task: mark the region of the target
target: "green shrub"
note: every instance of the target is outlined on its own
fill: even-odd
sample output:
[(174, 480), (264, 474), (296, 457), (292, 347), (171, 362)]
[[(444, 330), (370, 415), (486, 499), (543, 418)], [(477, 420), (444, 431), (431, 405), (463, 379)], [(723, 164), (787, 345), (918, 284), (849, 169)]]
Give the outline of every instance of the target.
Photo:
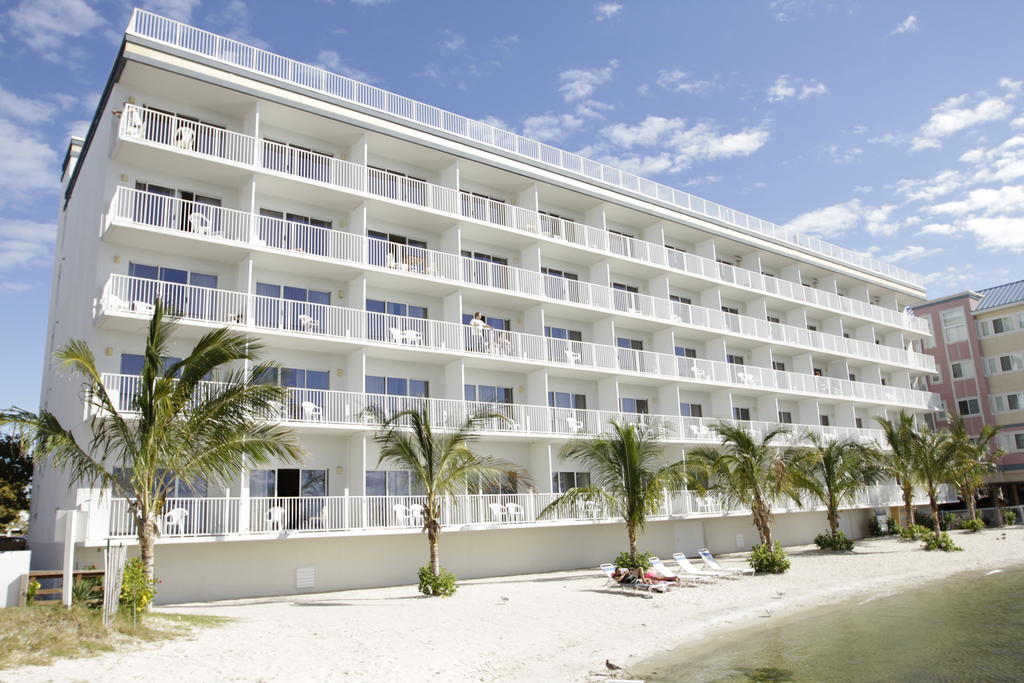
[(887, 521), (887, 530), (890, 535), (895, 535), (899, 534), (900, 526), (897, 520), (890, 517)]
[(925, 551), (941, 550), (946, 552), (957, 551), (962, 551), (963, 549), (955, 544), (952, 538), (945, 531), (937, 534), (933, 532), (928, 532), (921, 537), (923, 543), (923, 547)]
[(120, 606), (134, 616), (147, 610), (156, 595), (155, 580), (151, 580), (147, 577), (144, 564), (140, 558), (134, 558), (126, 563), (119, 600)]
[(947, 512), (942, 515), (941, 529), (948, 531), (961, 528), (964, 520), (957, 515), (950, 512)]
[(905, 540), (915, 540), (923, 538), (927, 534), (932, 533), (930, 529), (918, 524), (914, 524), (909, 526), (901, 528), (899, 532), (900, 537)]
[(840, 530), (834, 536), (829, 532), (822, 533), (815, 537), (814, 543), (822, 550), (845, 551), (851, 551), (854, 546), (853, 540), (848, 537)]
[(72, 587), (72, 602), (78, 604), (83, 604), (87, 607), (92, 608), (97, 608), (101, 606), (103, 598), (102, 578), (97, 576), (82, 576), (75, 581)]
[(981, 519), (971, 519), (963, 522), (962, 528), (973, 533), (977, 533), (986, 528), (985, 522)]
[(930, 513), (914, 511), (914, 515), (915, 525), (930, 529), (934, 528), (934, 518)]
[(1015, 525), (1016, 523), (1017, 516), (1015, 511), (1011, 509), (1005, 509), (1002, 511), (1004, 524), (1009, 525)]
[(879, 521), (878, 517), (873, 514), (869, 517), (868, 526), (868, 531), (870, 536), (875, 537), (886, 535), (887, 531), (883, 530)]
[(41, 587), (41, 583), (36, 580), (32, 580), (27, 584), (26, 597), (26, 604), (30, 605), (33, 604), (37, 594)]
[(760, 544), (753, 546), (751, 555), (748, 561), (751, 567), (758, 573), (780, 574), (786, 572), (790, 567), (790, 561), (783, 549), (780, 542), (775, 541), (773, 546), (769, 547), (764, 544)]
[(633, 554), (626, 552), (621, 552), (615, 559), (614, 564), (618, 567), (622, 568), (647, 570), (651, 568), (651, 560), (652, 554), (644, 552), (640, 552)]
[(426, 596), (448, 597), (454, 595), (457, 589), (456, 578), (454, 574), (442, 567), (439, 573), (435, 575), (430, 566), (423, 566), (418, 570), (419, 582), (419, 591)]

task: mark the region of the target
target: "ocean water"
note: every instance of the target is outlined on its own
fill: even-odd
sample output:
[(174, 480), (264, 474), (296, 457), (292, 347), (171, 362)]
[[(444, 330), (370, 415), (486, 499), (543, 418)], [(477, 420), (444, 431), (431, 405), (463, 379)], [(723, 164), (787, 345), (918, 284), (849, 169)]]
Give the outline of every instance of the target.
[(650, 681), (864, 681), (1024, 681), (1024, 566), (989, 575), (982, 571), (971, 572), (896, 594), (869, 600), (862, 598), (773, 622), (766, 614), (761, 624), (685, 648), (630, 669), (630, 675)]

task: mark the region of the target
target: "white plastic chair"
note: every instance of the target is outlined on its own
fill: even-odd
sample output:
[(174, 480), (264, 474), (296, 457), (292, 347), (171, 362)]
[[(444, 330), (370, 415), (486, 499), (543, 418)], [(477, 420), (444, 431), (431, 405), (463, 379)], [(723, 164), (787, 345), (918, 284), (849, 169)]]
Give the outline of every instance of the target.
[(272, 529), (276, 526), (277, 531), (283, 530), (286, 511), (284, 507), (280, 506), (272, 506), (267, 510), (266, 521), (268, 529)]
[(505, 506), (499, 503), (490, 503), (489, 506), (492, 518), (500, 523), (506, 520), (507, 512)]
[(189, 514), (189, 510), (179, 507), (170, 510), (163, 515), (163, 533), (169, 533), (171, 527), (176, 527), (178, 535), (186, 533), (185, 523)]
[(113, 311), (128, 311), (130, 307), (129, 303), (123, 299), (113, 294), (108, 294), (106, 297), (106, 308)]
[(567, 362), (572, 365), (581, 362), (582, 357), (580, 353), (575, 352), (565, 348), (564, 352)]
[(319, 516), (314, 516), (309, 518), (311, 525), (319, 525), (321, 529), (328, 529), (328, 505), (323, 505)]
[(300, 405), (304, 421), (322, 421), (323, 417), (323, 412), (320, 406), (310, 401), (303, 401)]
[(194, 146), (196, 134), (193, 128), (186, 126), (178, 126), (175, 133), (173, 145), (176, 147), (183, 150), (192, 150)]
[(196, 211), (191, 213), (188, 217), (188, 223), (191, 231), (199, 235), (207, 236), (211, 234), (211, 224), (209, 218), (201, 212)]
[(424, 510), (424, 506), (420, 504), (410, 504), (408, 508), (410, 520), (414, 525), (422, 525)]
[(399, 526), (415, 526), (419, 517), (421, 520), (422, 510), (422, 506), (418, 506), (420, 509), (420, 515), (413, 515), (412, 506), (407, 506), (400, 503), (395, 503), (392, 507)]
[(129, 108), (124, 114), (126, 118), (124, 129), (125, 135), (133, 137), (144, 137), (146, 128), (144, 120), (138, 110), (134, 108)]
[(317, 331), (319, 327), (319, 321), (308, 315), (303, 314), (297, 317), (301, 330), (308, 333)]
[(524, 510), (518, 503), (510, 502), (505, 505), (507, 521), (524, 521)]
[(580, 420), (571, 417), (567, 417), (566, 422), (570, 432), (575, 433), (579, 433), (583, 431), (584, 427), (584, 423)]
[(147, 315), (153, 315), (155, 311), (155, 305), (148, 302), (139, 300), (135, 300), (133, 304), (136, 313)]
[(415, 345), (422, 345), (423, 341), (421, 333), (416, 330), (407, 329), (402, 333), (405, 340), (408, 344)]
[(388, 327), (392, 342), (399, 344), (403, 344), (405, 340), (405, 336), (401, 329), (395, 328), (389, 328)]

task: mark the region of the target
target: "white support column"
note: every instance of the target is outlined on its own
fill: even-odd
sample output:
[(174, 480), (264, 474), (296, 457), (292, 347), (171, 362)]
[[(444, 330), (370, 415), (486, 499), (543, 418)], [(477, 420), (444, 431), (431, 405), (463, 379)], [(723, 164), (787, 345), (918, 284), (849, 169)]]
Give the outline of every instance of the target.
[(63, 573), (62, 594), (64, 607), (70, 608), (72, 604), (72, 597), (74, 562), (75, 548), (77, 537), (78, 510), (65, 510), (64, 514), (65, 520), (65, 528), (63, 552)]
[(358, 164), (363, 166), (367, 165), (369, 157), (368, 140), (368, 134), (364, 133), (348, 148), (348, 160), (353, 163)]

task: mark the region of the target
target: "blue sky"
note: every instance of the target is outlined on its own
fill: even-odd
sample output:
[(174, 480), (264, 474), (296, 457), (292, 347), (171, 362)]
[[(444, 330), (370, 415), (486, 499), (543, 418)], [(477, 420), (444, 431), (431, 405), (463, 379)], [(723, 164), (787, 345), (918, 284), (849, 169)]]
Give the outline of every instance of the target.
[[(825, 0), (641, 1), (300, 0), (280, 1), (151, 0), (142, 4), (154, 11), (462, 113), (607, 161), (734, 208), (864, 251), (926, 275), (930, 294), (976, 289), (1024, 277), (1024, 44), (1020, 37), (1024, 6), (1019, 0), (882, 2)], [(68, 135), (86, 130), (132, 8), (127, 0), (9, 0), (0, 5), (0, 290), (5, 323), (0, 346), (5, 363), (0, 405), (36, 406), (42, 364), (60, 167)]]

